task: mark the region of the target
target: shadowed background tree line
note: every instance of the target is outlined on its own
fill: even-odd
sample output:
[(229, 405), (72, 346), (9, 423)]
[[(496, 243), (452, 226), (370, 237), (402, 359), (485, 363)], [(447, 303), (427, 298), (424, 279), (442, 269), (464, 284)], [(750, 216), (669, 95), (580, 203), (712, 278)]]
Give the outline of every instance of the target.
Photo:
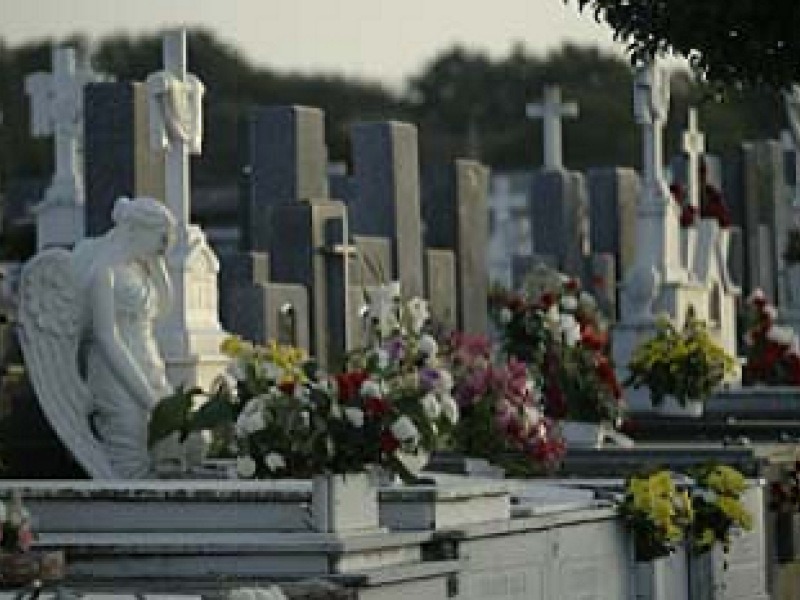
[[(256, 104), (302, 104), (320, 107), (326, 114), (327, 138), (332, 160), (348, 162), (347, 132), (353, 121), (376, 119), (408, 120), (419, 125), (422, 161), (433, 164), (465, 156), (476, 157), (497, 170), (531, 168), (541, 164), (541, 123), (525, 118), (525, 104), (540, 99), (544, 84), (558, 83), (565, 98), (580, 102), (580, 118), (564, 122), (565, 163), (571, 168), (618, 165), (637, 166), (639, 158), (638, 134), (632, 115), (631, 71), (627, 60), (592, 48), (567, 45), (546, 55), (537, 55), (518, 43), (503, 57), (492, 57), (483, 52), (456, 45), (434, 57), (399, 89), (377, 82), (332, 75), (291, 73), (254, 65), (235, 48), (206, 31), (192, 31), (189, 42), (189, 66), (207, 86), (204, 153), (193, 170), (196, 185), (232, 184), (237, 180), (239, 122)], [(782, 108), (776, 95), (768, 90), (728, 91), (725, 103), (714, 102), (714, 90), (693, 83), (687, 73), (677, 71), (673, 77), (673, 104), (668, 143), (675, 152), (689, 102), (700, 103), (700, 118), (712, 152), (725, 154), (743, 140), (775, 136), (785, 126)], [(49, 141), (35, 140), (29, 135), (29, 107), (24, 92), (24, 76), (34, 70), (50, 69), (50, 41), (10, 47), (0, 42), (0, 109), (4, 115), (0, 131), (0, 191), (14, 178), (45, 178), (53, 168)], [(118, 35), (91, 43), (79, 36), (66, 41), (87, 49), (94, 69), (122, 81), (142, 80), (161, 65), (161, 37), (154, 34), (134, 38)]]

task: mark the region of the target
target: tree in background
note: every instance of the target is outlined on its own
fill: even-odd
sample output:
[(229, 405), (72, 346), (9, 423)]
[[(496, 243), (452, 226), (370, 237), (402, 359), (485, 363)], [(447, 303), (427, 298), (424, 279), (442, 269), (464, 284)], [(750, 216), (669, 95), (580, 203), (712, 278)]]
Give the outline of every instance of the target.
[(795, 0), (563, 0), (567, 3), (576, 1), (580, 10), (590, 9), (598, 21), (605, 21), (614, 29), (616, 38), (628, 44), (632, 60), (637, 61), (665, 52), (672, 52), (689, 59), (694, 68), (707, 80), (726, 84), (758, 86), (763, 85), (781, 88), (795, 82), (800, 74), (800, 41), (797, 34), (800, 29), (800, 4)]

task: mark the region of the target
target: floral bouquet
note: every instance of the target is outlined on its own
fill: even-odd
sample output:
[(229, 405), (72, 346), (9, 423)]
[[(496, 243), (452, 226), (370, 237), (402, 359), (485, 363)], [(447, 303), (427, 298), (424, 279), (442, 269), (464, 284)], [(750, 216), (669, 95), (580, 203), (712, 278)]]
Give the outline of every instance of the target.
[(686, 529), (692, 521), (692, 504), (687, 492), (678, 490), (670, 472), (663, 470), (659, 470), (649, 474), (632, 476), (626, 481), (624, 497), (619, 509), (622, 516), (632, 530), (637, 561), (648, 561), (671, 554), (685, 538)]
[(579, 421), (619, 423), (625, 409), (621, 390), (608, 355), (609, 338), (606, 321), (600, 313), (593, 297), (580, 289), (579, 281), (551, 272), (542, 276), (522, 295), (501, 291), (493, 293), (490, 299), (491, 313), (498, 328), (502, 347), (506, 354), (529, 365), (539, 378), (546, 413), (553, 418), (570, 419)]
[(30, 550), (34, 537), (31, 524), (31, 518), (27, 509), (23, 505), (19, 494), (14, 494), (8, 502), (0, 502), (0, 549), (5, 552), (16, 553), (26, 552)]
[(761, 290), (757, 289), (747, 298), (745, 316), (746, 322), (744, 340), (746, 351), (746, 360), (743, 370), (743, 383), (750, 385), (761, 383), (768, 385), (800, 385), (800, 344), (794, 331), (789, 327), (776, 325), (777, 309), (769, 303)]
[(746, 482), (742, 474), (732, 467), (712, 464), (695, 470), (692, 474), (695, 480), (692, 496), (692, 505), (694, 517), (690, 530), (690, 539), (693, 551), (697, 553), (703, 553), (712, 549), (716, 543), (721, 543), (725, 553), (729, 551), (732, 533), (737, 530), (751, 530), (753, 523), (752, 516), (744, 507), (740, 499), (746, 488)]
[[(512, 357), (507, 363), (493, 364), (490, 341), (482, 336), (454, 333), (447, 339), (445, 356), (456, 383), (453, 392), (460, 408), (461, 420), (453, 435), (455, 447), (467, 454), (489, 459), (509, 470), (520, 470), (530, 472), (535, 465), (553, 466), (559, 463), (565, 448), (553, 420), (544, 415), (541, 391), (524, 363)], [(509, 452), (524, 454), (529, 460), (527, 465), (518, 465)]]
[[(370, 297), (367, 312), (367, 344), (350, 354), (342, 371), (334, 374), (324, 373), (298, 349), (271, 342), (265, 349), (232, 337), (221, 349), (233, 359), (228, 373), (216, 383), (208, 395), (199, 390), (182, 390), (159, 404), (151, 428), (151, 443), (178, 429), (184, 436), (195, 430), (228, 428), (231, 433), (228, 440), (237, 457), (237, 474), (243, 478), (307, 477), (324, 473), (343, 474), (363, 471), (371, 465), (380, 465), (410, 481), (421, 467), (440, 436), (447, 433), (458, 421), (458, 408), (451, 392), (453, 382), (450, 373), (439, 364), (437, 342), (422, 330), (427, 319), (427, 304), (417, 298), (403, 304), (396, 284), (378, 288)], [(206, 395), (208, 399), (197, 408), (193, 396)]]
[(695, 318), (691, 310), (682, 330), (678, 330), (666, 317), (657, 319), (655, 336), (638, 345), (635, 349), (629, 365), (629, 375), (624, 384), (638, 388), (644, 386), (650, 389), (652, 403), (658, 407), (668, 396), (672, 396), (684, 407), (689, 400), (703, 401), (708, 399), (734, 368), (734, 360), (709, 335), (703, 322)]

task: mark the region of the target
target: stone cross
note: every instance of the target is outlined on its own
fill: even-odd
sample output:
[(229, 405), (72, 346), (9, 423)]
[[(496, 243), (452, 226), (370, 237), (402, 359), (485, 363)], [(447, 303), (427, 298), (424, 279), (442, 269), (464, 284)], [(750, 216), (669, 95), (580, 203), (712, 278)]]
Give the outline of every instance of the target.
[(644, 202), (669, 202), (670, 198), (669, 190), (663, 178), (663, 129), (668, 118), (670, 94), (668, 73), (652, 62), (639, 68), (635, 74), (634, 89), (634, 108), (636, 121), (642, 127), (643, 137), (643, 151), (642, 174), (644, 186)]
[(75, 50), (71, 48), (58, 48), (53, 51), (53, 73), (38, 72), (28, 75), (25, 81), (25, 90), (31, 101), (31, 132), (36, 137), (55, 136), (55, 174), (42, 203), (37, 208), (37, 243), (40, 249), (48, 245), (71, 245), (84, 235), (83, 214), (84, 195), (83, 176), (79, 158), (82, 151), (83, 127), (83, 86), (94, 78), (90, 71), (77, 67)]
[(177, 222), (175, 242), (167, 256), (167, 265), (172, 283), (174, 298), (172, 310), (162, 322), (157, 333), (171, 383), (208, 388), (214, 379), (225, 368), (225, 361), (218, 351), (225, 334), (219, 325), (217, 280), (219, 264), (201, 229), (190, 224), (190, 198), (189, 153), (200, 154), (202, 138), (202, 107), (203, 85), (195, 76), (187, 72), (187, 53), (185, 30), (176, 30), (165, 33), (163, 45), (164, 70), (150, 75), (147, 80), (151, 150), (165, 155), (165, 200)]
[(687, 170), (688, 168), (687, 178), (688, 196), (690, 205), (696, 209), (699, 209), (701, 191), (700, 188), (701, 183), (699, 177), (700, 161), (705, 150), (705, 137), (698, 128), (697, 121), (697, 108), (689, 108), (687, 130), (683, 133), (682, 140), (682, 149), (686, 154), (688, 159)]
[(527, 104), (526, 109), (526, 117), (542, 119), (543, 123), (544, 144), (543, 149), (543, 165), (545, 170), (559, 170), (563, 167), (562, 151), (561, 118), (566, 117), (577, 118), (579, 109), (578, 104), (574, 102), (561, 103), (561, 92), (559, 86), (545, 86), (544, 91), (544, 97), (542, 103)]

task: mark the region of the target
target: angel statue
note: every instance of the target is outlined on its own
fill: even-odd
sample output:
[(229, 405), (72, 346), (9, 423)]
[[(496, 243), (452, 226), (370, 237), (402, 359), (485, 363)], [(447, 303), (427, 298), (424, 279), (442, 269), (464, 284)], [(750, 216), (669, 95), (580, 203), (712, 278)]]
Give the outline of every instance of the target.
[(146, 477), (152, 472), (147, 440), (149, 417), (157, 402), (171, 392), (153, 330), (154, 321), (170, 309), (172, 290), (163, 259), (172, 239), (175, 221), (168, 208), (152, 198), (119, 199), (113, 209), (114, 228), (101, 237), (82, 240), (72, 252), (59, 248), (45, 250), (34, 257), (23, 269), (20, 285), (20, 339), (26, 365), (40, 403), (54, 430), (89, 476), (100, 479), (129, 479)]

